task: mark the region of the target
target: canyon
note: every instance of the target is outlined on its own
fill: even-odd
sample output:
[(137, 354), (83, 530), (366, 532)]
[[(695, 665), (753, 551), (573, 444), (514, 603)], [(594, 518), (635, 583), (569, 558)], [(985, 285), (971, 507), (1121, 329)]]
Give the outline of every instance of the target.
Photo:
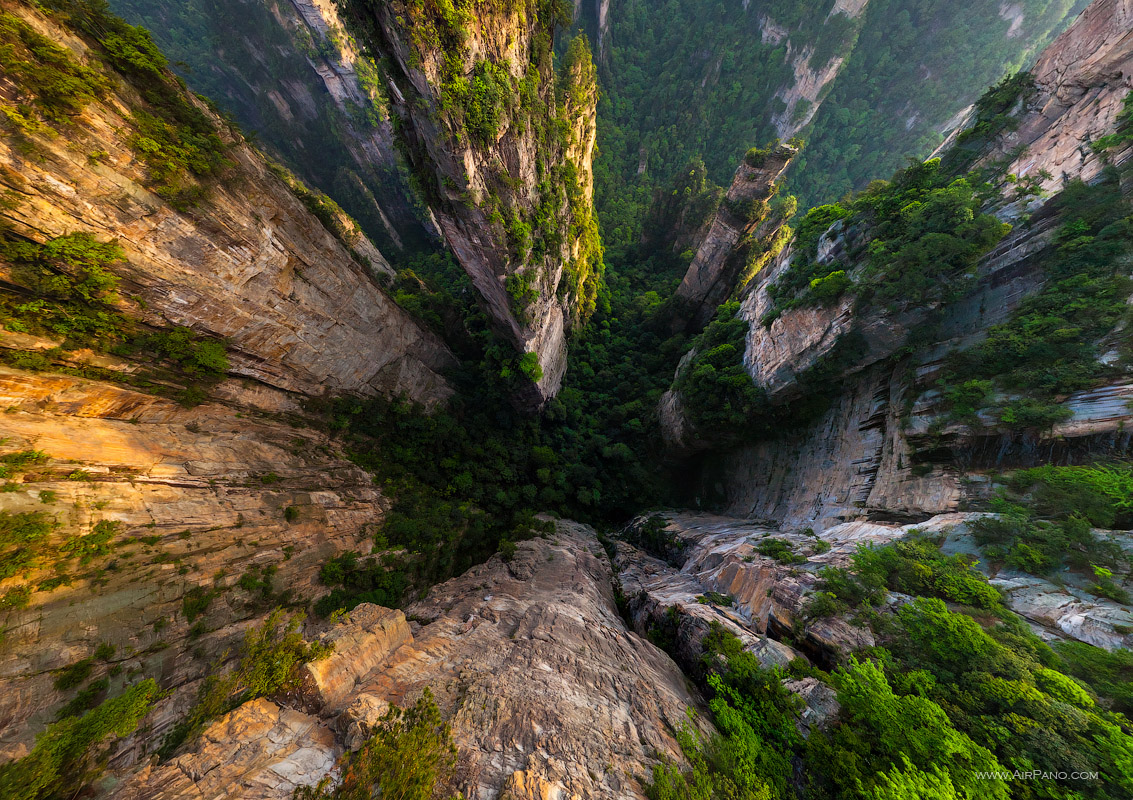
[[(893, 641), (891, 629), (925, 598), (882, 586), (876, 606), (817, 614), (834, 575), (859, 569), (861, 554), (927, 541), (997, 599), (972, 614), (994, 632), (999, 605), (1020, 620), (1011, 635), (1047, 644), (1084, 643), (1112, 656), (1133, 647), (1133, 607), (1121, 593), (1098, 594), (1102, 572), (1060, 566), (1040, 576), (986, 555), (980, 526), (1012, 486), (1005, 474), (1033, 467), (1125, 464), (1133, 446), (1127, 310), (1097, 343), (1103, 378), (1059, 397), (1053, 425), (1016, 430), (987, 408), (959, 417), (944, 383), (954, 356), (1008, 323), (1053, 281), (1043, 266), (1065, 242), (1064, 193), (1083, 182), (1131, 198), (1132, 0), (1095, 0), (1033, 63), (1033, 88), (1013, 99), (993, 135), (963, 137), (982, 123), (978, 104), (936, 154), (999, 173), (979, 208), (1010, 228), (979, 257), (959, 297), (899, 305), (847, 290), (828, 302), (785, 304), (778, 288), (805, 258), (800, 223), (778, 205), (798, 143), (751, 149), (695, 234), (662, 314), (642, 325), (654, 350), (669, 348), (657, 330), (682, 337), (647, 414), (654, 459), (674, 476), (666, 508), (641, 503), (630, 521), (581, 523), (546, 509), (491, 532), (497, 553), (440, 581), (411, 571), (422, 545), (386, 540), (386, 530), (446, 529), (432, 547), (458, 549), (476, 517), (463, 499), (470, 469), (444, 487), (446, 518), (427, 518), (421, 481), (403, 463), (431, 470), (457, 454), (414, 450), (414, 438), (490, 398), (517, 416), (490, 409), (543, 473), (567, 460), (523, 428), (584, 425), (569, 414), (590, 315), (611, 329), (595, 200), (599, 69), (617, 43), (606, 23), (617, 3), (573, 4), (576, 22), (598, 19), (593, 60), (584, 36), (550, 47), (558, 26), (541, 3), (492, 2), (459, 26), (429, 3), (267, 3), (288, 37), (314, 36), (336, 48), (305, 58), (344, 121), (355, 107), (390, 105), (375, 127), (343, 122), (355, 179), (371, 189), (375, 214), (365, 226), (273, 160), (161, 66), (160, 84), (203, 118), (223, 144), (225, 167), (209, 178), (184, 170), (194, 202), (170, 195), (144, 150), (140, 114), (154, 110), (152, 89), (116, 63), (109, 40), (46, 8), (4, 0), (9, 29), (57, 43), (56, 59), (103, 75), (105, 88), (74, 113), (0, 137), (3, 321), (0, 337), (0, 452), (4, 471), (0, 524), (34, 520), (42, 556), (0, 580), (0, 760), (16, 764), (67, 724), (81, 684), (110, 699), (149, 677), (162, 689), (141, 723), (106, 740), (90, 795), (136, 800), (281, 799), (340, 787), (396, 709), (432, 697), (457, 754), (436, 795), (507, 800), (656, 797), (666, 769), (691, 770), (735, 723), (721, 713), (722, 637), (752, 659), (792, 703), (791, 735), (822, 737), (849, 723), (843, 676)], [(28, 324), (30, 302), (54, 303), (16, 254), (83, 234), (121, 249), (99, 309), (133, 331), (110, 348)], [(478, 366), (404, 302), (396, 253), (417, 240), (448, 248), (472, 287), (460, 300), (484, 313), (492, 351)], [(310, 650), (285, 687), (222, 708), (172, 751), (162, 751), (219, 678), (239, 671), (250, 636), (282, 606)], [(722, 322), (743, 328), (735, 363), (776, 432), (749, 438), (702, 423), (684, 382), (708, 354), (697, 343)], [(809, 48), (789, 45), (795, 77), (771, 122), (785, 139), (809, 124), (848, 54), (811, 74)], [(378, 573), (413, 575), (397, 609), (368, 598), (311, 615), (336, 584), (331, 568), (362, 561)], [(814, 263), (865, 283), (870, 226), (848, 213), (814, 235)], [(152, 343), (172, 333), (223, 345), (224, 369), (207, 375)], [(1109, 552), (1133, 554), (1130, 531), (1086, 525)], [(349, 426), (378, 408), (390, 435), (375, 445)], [(280, 117), (301, 116), (298, 83), (271, 100)], [(831, 12), (857, 21), (870, 10), (863, 0), (837, 0)], [(502, 368), (510, 378), (494, 396), (468, 390)], [(584, 465), (568, 464), (563, 485), (582, 494)], [(93, 270), (70, 262), (49, 269), (74, 281)], [(819, 387), (825, 404), (792, 418)], [(503, 475), (498, 492), (518, 491), (524, 477)], [(406, 166), (428, 208), (410, 202)], [(606, 430), (608, 459), (624, 458)], [(4, 107), (18, 89), (4, 75)], [(807, 779), (797, 750), (795, 789)], [(380, 55), (383, 84), (368, 83)], [(787, 38), (767, 19), (764, 36)]]

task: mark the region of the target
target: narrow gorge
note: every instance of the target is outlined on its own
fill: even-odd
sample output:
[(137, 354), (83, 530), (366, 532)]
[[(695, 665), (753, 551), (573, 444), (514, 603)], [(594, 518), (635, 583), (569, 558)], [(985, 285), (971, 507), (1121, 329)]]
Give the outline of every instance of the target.
[(819, 800), (1130, 798), (1133, 781), (1133, 0), (974, 2), (964, 9), (914, 0), (675, 0), (655, 9), (639, 0), (109, 0), (0, 1), (0, 800), (116, 799)]

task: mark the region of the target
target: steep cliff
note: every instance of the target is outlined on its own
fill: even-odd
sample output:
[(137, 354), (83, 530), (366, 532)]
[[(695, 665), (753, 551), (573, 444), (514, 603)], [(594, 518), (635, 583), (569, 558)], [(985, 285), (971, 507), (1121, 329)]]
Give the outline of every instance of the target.
[(483, 6), (353, 2), (345, 6), (361, 38), (390, 61), (391, 100), (399, 119), (407, 153), (446, 239), (475, 286), (495, 330), (519, 355), (517, 372), (527, 381), (516, 391), (519, 403), (535, 409), (558, 392), (566, 365), (566, 339), (569, 328), (585, 320), (594, 309), (602, 271), (602, 253), (593, 206), (592, 156), (595, 142), (596, 76), (585, 37), (572, 40), (557, 74), (552, 61), (553, 32), (560, 22), (544, 4), (513, 2)]
[(782, 213), (774, 214), (768, 202), (778, 190), (777, 182), (798, 150), (790, 145), (775, 144), (765, 150), (752, 148), (738, 168), (731, 184), (681, 283), (676, 290), (672, 326), (674, 330), (686, 327), (695, 331), (702, 329), (714, 314), (717, 307), (743, 286), (786, 243), (779, 233), (785, 223)]
[[(17, 7), (24, 42), (44, 34), (69, 46), (51, 53), (74, 70), (86, 70), (93, 90), (60, 118), (50, 95), (27, 83), (32, 118), (8, 131), (0, 157), (6, 201), (2, 213), (9, 242), (71, 242), (78, 233), (116, 244), (116, 256), (104, 260), (117, 290), (94, 299), (95, 314), (115, 313), (155, 331), (180, 326), (226, 343), (228, 373), (283, 392), (309, 396), (335, 392), (403, 394), (433, 404), (449, 393), (440, 371), (456, 363), (441, 342), (395, 305), (380, 286), (390, 271), (383, 257), (342, 212), (270, 166), (241, 139), (224, 130), (215, 116), (184, 95), (154, 50), (144, 68), (122, 77), (104, 62), (119, 66), (129, 56), (107, 52), (62, 29), (57, 22)], [(11, 245), (3, 269), (9, 299), (41, 297), (40, 303), (70, 302), (59, 291), (44, 290), (25, 251)], [(42, 323), (52, 312), (8, 305), (12, 319), (62, 339), (84, 340), (79, 327)], [(77, 270), (66, 255), (52, 267)], [(94, 333), (103, 344), (114, 344), (114, 335)], [(31, 62), (30, 71), (47, 70), (46, 62)]]
[(417, 210), (407, 180), (408, 174), (395, 149), (385, 93), (377, 66), (359, 52), (329, 0), (262, 0), (167, 2), (115, 0), (110, 7), (130, 22), (146, 27), (192, 89), (209, 97), (307, 183), (332, 197), (353, 216), (378, 246), (394, 257), (428, 245), (437, 234), (424, 213)]
[[(1123, 298), (1128, 241), (1117, 235), (1111, 254), (1073, 262), (1066, 247), (1068, 223), (1096, 235), (1105, 225), (1093, 211), (1104, 207), (1107, 221), (1119, 220), (1129, 212), (1123, 194), (1130, 148), (1124, 133), (1112, 136), (1109, 148), (1089, 148), (1089, 141), (1113, 133), (1131, 84), (1125, 64), (1130, 52), (1125, 3), (1098, 2), (1049, 48), (1035, 65), (1035, 92), (1003, 98), (1003, 86), (989, 93), (978, 118), (940, 165), (917, 169), (943, 170), (939, 189), (919, 190), (913, 172), (900, 174), (891, 185), (864, 193), (853, 207), (829, 206), (810, 212), (793, 244), (760, 273), (737, 312), (745, 327), (743, 363), (765, 413), (778, 420), (776, 433), (752, 423), (755, 443), (712, 461), (703, 486), (730, 514), (824, 527), (854, 518), (915, 519), (957, 509), (971, 497), (971, 475), (985, 469), (1053, 460), (1061, 464), (1128, 452), (1129, 378), (1122, 342), (1128, 338)], [(953, 257), (965, 248), (959, 241), (935, 252), (934, 269), (952, 259), (956, 270), (920, 284), (927, 266), (891, 236), (925, 207), (967, 206), (945, 234), (965, 239), (965, 226), (980, 224), (980, 201), (964, 199), (948, 167), (982, 165), (998, 189), (986, 209), (1015, 225), (1006, 235), (989, 216), (982, 224), (988, 238), (976, 263)], [(713, 434), (693, 431), (681, 393), (671, 391), (660, 408), (667, 436), (677, 447), (702, 449)], [(1108, 287), (1106, 300), (1067, 293), (1066, 270), (1079, 270)], [(1091, 339), (1073, 355), (1053, 344), (1068, 308), (1077, 307), (1075, 333)], [(885, 193), (902, 197), (902, 223), (885, 223)], [(1049, 197), (1041, 187), (1061, 187), (1076, 177), (1092, 182)], [(1057, 182), (1038, 172), (1044, 164), (1060, 172)], [(968, 406), (961, 385), (979, 395)], [(1032, 180), (1016, 177), (1030, 163)], [(1036, 143), (1020, 156), (1019, 143)], [(695, 353), (682, 370), (695, 370)], [(919, 237), (932, 228), (918, 221)]]
[(148, 676), (167, 690), (140, 734), (120, 744), (113, 758), (122, 767), (154, 748), (190, 707), (203, 678), (232, 659), (243, 632), (279, 603), (306, 602), (325, 591), (317, 576), (325, 559), (357, 546), (390, 507), (367, 473), (347, 459), (339, 443), (310, 428), (304, 404), (328, 394), (401, 396), (435, 407), (453, 393), (442, 373), (456, 362), (445, 347), (385, 294), (390, 267), (341, 210), (265, 160), (179, 85), (146, 35), (89, 4), (67, 4), (70, 18), (19, 2), (0, 7), (5, 125), (0, 150), (3, 193), (0, 271), (3, 478), (0, 548), (0, 696), (0, 748), (6, 761), (28, 752), (36, 736), (59, 715), (74, 717)]

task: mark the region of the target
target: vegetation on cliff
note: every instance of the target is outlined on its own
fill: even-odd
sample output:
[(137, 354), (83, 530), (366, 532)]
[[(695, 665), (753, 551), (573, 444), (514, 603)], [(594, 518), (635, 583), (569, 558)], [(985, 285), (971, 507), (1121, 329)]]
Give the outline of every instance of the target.
[[(732, 636), (718, 627), (705, 639), (704, 684), (719, 733), (703, 741), (687, 730), (679, 737), (690, 766), (663, 765), (655, 769), (648, 795), (655, 800), (690, 797), (843, 798), (1069, 798), (1120, 798), (1133, 787), (1133, 740), (1128, 719), (1109, 707), (1127, 696), (1119, 684), (1088, 684), (1070, 677), (1063, 670), (1081, 673), (1085, 663), (1114, 662), (1098, 676), (1120, 674), (1121, 661), (1085, 645), (1052, 650), (1000, 604), (998, 592), (961, 556), (943, 557), (932, 539), (923, 538), (884, 547), (859, 549), (851, 569), (826, 569), (824, 592), (812, 603), (811, 618), (853, 611), (875, 634), (879, 645), (850, 657), (829, 673), (796, 660), (787, 668), (767, 669)], [(836, 719), (802, 737), (796, 728), (802, 703), (781, 684), (786, 678), (815, 678), (835, 689), (840, 707)], [(885, 599), (888, 590), (910, 593), (914, 597), (895, 605)]]

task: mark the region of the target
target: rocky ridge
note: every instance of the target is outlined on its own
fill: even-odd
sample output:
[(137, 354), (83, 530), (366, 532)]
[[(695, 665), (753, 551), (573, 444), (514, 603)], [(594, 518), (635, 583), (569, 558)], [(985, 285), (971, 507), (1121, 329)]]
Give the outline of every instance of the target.
[(777, 182), (789, 165), (798, 148), (778, 143), (769, 152), (755, 151), (741, 163), (676, 293), (671, 325), (674, 330), (687, 326), (692, 330), (702, 329), (712, 317), (716, 308), (741, 287), (737, 285), (745, 270), (757, 271), (759, 266), (748, 263), (773, 257), (777, 246), (781, 247), (785, 242), (778, 235), (785, 222), (780, 216), (772, 214), (768, 202), (778, 189)]
[(592, 530), (576, 523), (559, 522), (553, 535), (520, 543), (513, 559), (506, 563), (498, 556), (463, 575), (433, 588), (425, 599), (400, 612), (363, 604), (327, 635), (337, 646), (331, 659), (307, 667), (319, 711), (301, 714), (262, 699), (245, 705), (212, 725), (193, 749), (169, 764), (141, 770), (116, 793), (130, 800), (203, 797), (225, 784), (233, 798), (287, 798), (295, 785), (315, 783), (320, 770), (360, 738), (392, 702), (405, 705), (430, 686), (451, 726), (461, 756), (450, 789), (469, 797), (546, 798), (640, 798), (645, 768), (658, 757), (680, 758), (672, 733), (696, 702), (677, 666), (657, 648), (627, 630), (615, 607), (609, 562)]

